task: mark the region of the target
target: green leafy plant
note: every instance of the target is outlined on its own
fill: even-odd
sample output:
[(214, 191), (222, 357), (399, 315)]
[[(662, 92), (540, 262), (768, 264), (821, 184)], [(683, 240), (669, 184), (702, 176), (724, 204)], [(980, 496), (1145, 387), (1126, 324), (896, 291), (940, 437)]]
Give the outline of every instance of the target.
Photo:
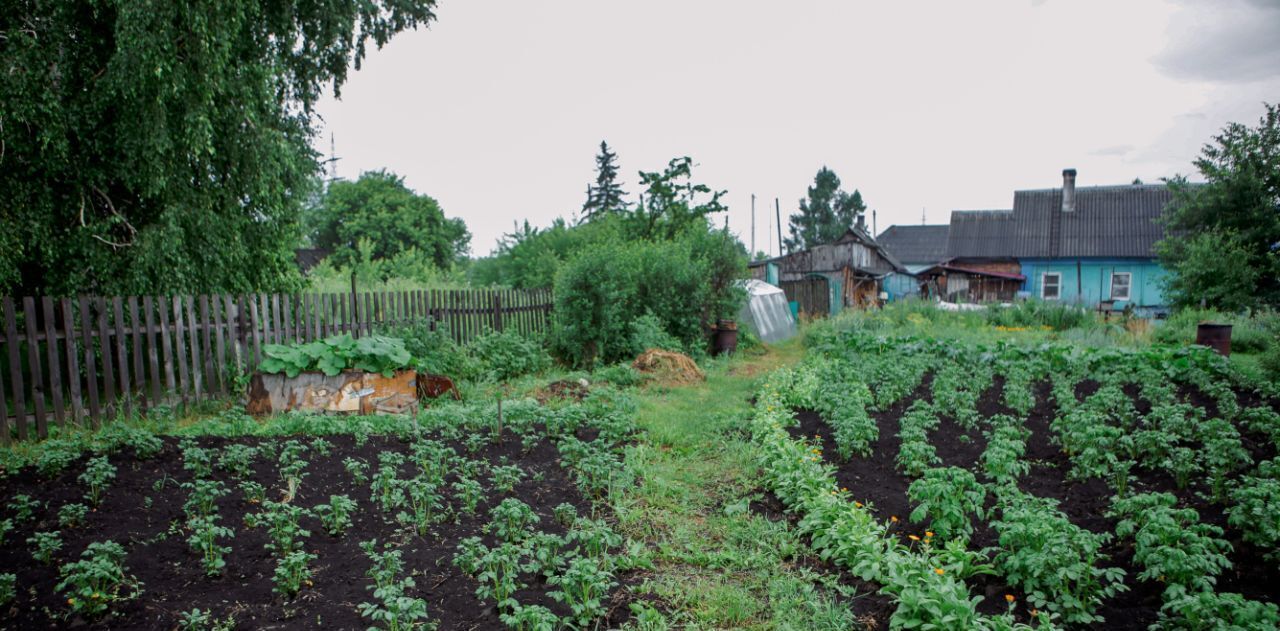
[(220, 546), (217, 539), (234, 537), (234, 533), (231, 529), (218, 524), (216, 515), (201, 515), (191, 519), (187, 524), (193, 533), (188, 539), (188, 543), (194, 551), (201, 555), (202, 564), (207, 575), (214, 576), (221, 574), (226, 565), (224, 555), (231, 551), (230, 546)]
[(417, 478), (401, 482), (410, 512), (400, 512), (397, 517), (401, 523), (413, 524), (418, 534), (423, 537), (428, 534), (430, 526), (442, 517), (442, 497), (436, 485)]
[(973, 529), (970, 520), (970, 514), (982, 520), (986, 493), (983, 487), (969, 471), (958, 467), (928, 469), (921, 478), (912, 482), (908, 490), (908, 497), (918, 505), (910, 515), (911, 521), (917, 523), (928, 522), (930, 529), (943, 539), (957, 538), (967, 540)]
[(348, 334), (341, 334), (313, 342), (290, 345), (264, 345), (262, 349), (264, 357), (259, 369), (267, 373), (283, 373), (290, 377), (295, 377), (303, 371), (318, 371), (330, 376), (336, 376), (344, 370), (351, 369), (377, 373), (390, 377), (398, 370), (409, 366), (411, 356), (401, 339), (381, 336), (367, 336), (355, 339)]
[(55, 555), (62, 547), (61, 533), (54, 531), (35, 532), (31, 537), (25, 541), (32, 547), (32, 557), (39, 562), (46, 565), (51, 564)]
[(16, 588), (17, 578), (15, 574), (11, 573), (0, 573), (0, 606), (8, 605), (16, 599)]
[(317, 555), (300, 551), (293, 551), (279, 557), (273, 576), (274, 587), (272, 591), (285, 597), (293, 597), (301, 590), (304, 585), (310, 586), (311, 582), (312, 571), (309, 564), (316, 559)]
[(522, 605), (516, 604), (510, 612), (501, 613), (500, 620), (510, 628), (519, 631), (556, 631), (562, 627), (561, 620), (550, 610), (539, 605)]
[(1276, 604), (1249, 600), (1236, 593), (1217, 593), (1210, 591), (1191, 591), (1170, 588), (1171, 594), (1167, 594), (1158, 622), (1152, 627), (1164, 630), (1181, 630), (1194, 631), (1228, 629), (1271, 629), (1280, 628), (1280, 611)]
[(201, 447), (192, 439), (184, 439), (179, 445), (185, 469), (191, 472), (195, 478), (205, 478), (211, 476), (213, 472), (215, 451), (211, 449)]
[(266, 494), (266, 487), (260, 483), (250, 480), (244, 480), (239, 483), (239, 487), (243, 495), (246, 502), (250, 504), (260, 504), (265, 500)]
[(368, 483), (368, 475), (369, 467), (368, 463), (353, 457), (348, 457), (343, 460), (343, 465), (348, 474), (352, 476), (353, 481), (358, 485), (362, 485)]
[(360, 546), (372, 563), (366, 574), (375, 583), (367, 589), (373, 590), (376, 603), (361, 603), (358, 608), (362, 616), (384, 625), (388, 631), (407, 631), (431, 626), (427, 621), (428, 614), (426, 600), (407, 596), (406, 591), (416, 585), (411, 577), (400, 578), (399, 574), (404, 570), (400, 551), (387, 548), (384, 552), (377, 552), (377, 540), (361, 542)]
[(89, 460), (86, 470), (78, 477), (79, 481), (88, 487), (86, 497), (92, 505), (98, 505), (111, 482), (116, 476), (116, 467), (110, 464), (105, 456), (100, 456)]
[(571, 526), (576, 521), (578, 516), (576, 507), (568, 502), (557, 505), (553, 510), (553, 515), (557, 523), (567, 528)]
[(483, 498), (484, 490), (480, 482), (469, 477), (460, 476), (451, 486), (464, 514), (471, 515), (475, 514), (479, 501)]
[(13, 519), (17, 522), (24, 522), (32, 518), (37, 510), (41, 509), (43, 505), (40, 501), (36, 500), (25, 494), (16, 494), (10, 501), (8, 505), (9, 510), (13, 512)]
[(260, 512), (246, 515), (246, 524), (252, 528), (263, 527), (268, 530), (269, 542), (264, 546), (279, 558), (300, 550), (302, 544), (302, 540), (310, 536), (310, 532), (302, 528), (300, 524), (301, 518), (309, 515), (309, 511), (301, 507), (285, 503), (264, 501)]
[(182, 488), (188, 491), (188, 497), (184, 505), (184, 510), (188, 518), (207, 517), (217, 512), (217, 500), (231, 493), (221, 481), (205, 479), (198, 479), (193, 482), (183, 483)]
[(1001, 518), (990, 523), (998, 534), (1000, 548), (994, 559), (995, 566), (1010, 583), (1023, 589), (1032, 605), (1061, 615), (1064, 621), (1074, 624), (1087, 624), (1102, 621), (1095, 611), (1104, 599), (1128, 588), (1123, 584), (1124, 570), (1116, 567), (1100, 567), (1105, 557), (1100, 551), (1111, 535), (1092, 533), (1073, 524), (1056, 507), (1056, 502), (1030, 496), (1011, 489), (1008, 496), (1001, 498)]
[(514, 486), (520, 482), (524, 477), (524, 473), (517, 465), (500, 465), (491, 467), (491, 482), (495, 490), (504, 493), (509, 493), (514, 490)]
[(571, 560), (566, 568), (559, 574), (552, 576), (548, 582), (560, 589), (550, 593), (551, 597), (569, 606), (575, 620), (580, 628), (585, 628), (593, 621), (603, 616), (606, 612), (603, 601), (608, 595), (609, 590), (616, 585), (612, 574), (603, 568), (597, 559), (579, 557)]
[(1230, 544), (1222, 539), (1223, 529), (1199, 522), (1199, 516), (1194, 509), (1176, 509), (1177, 497), (1167, 493), (1145, 493), (1113, 501), (1111, 515), (1120, 519), (1115, 530), (1117, 537), (1134, 537), (1135, 545), (1134, 562), (1144, 568), (1138, 577), (1147, 580), (1157, 580), (1171, 586), (1176, 585), (1194, 591), (1211, 591), (1216, 583), (1216, 576), (1232, 566), (1227, 556), (1231, 550)]
[(73, 612), (89, 618), (97, 618), (111, 609), (115, 604), (138, 596), (141, 592), (141, 584), (128, 574), (123, 564), (126, 553), (123, 547), (113, 541), (91, 542), (79, 560), (62, 565), (60, 569), (61, 580), (56, 587), (57, 591), (67, 594), (67, 602)]
[(1239, 485), (1231, 494), (1233, 504), (1226, 509), (1229, 525), (1241, 532), (1245, 540), (1271, 552), (1270, 557), (1274, 559), (1280, 557), (1280, 552), (1276, 551), (1280, 544), (1280, 479), (1273, 477), (1247, 476), (1242, 478)]
[(249, 445), (233, 444), (224, 447), (218, 459), (218, 467), (223, 470), (238, 478), (245, 478), (251, 476), (253, 463), (258, 454), (258, 449)]
[(329, 504), (319, 504), (312, 509), (330, 535), (340, 536), (353, 524), (352, 515), (357, 507), (357, 502), (346, 495), (331, 495)]
[(66, 504), (61, 507), (58, 512), (58, 522), (61, 527), (66, 528), (74, 528), (84, 525), (89, 509), (86, 505), (78, 503), (73, 504)]
[(490, 521), (486, 530), (505, 542), (519, 543), (529, 536), (531, 527), (541, 520), (528, 504), (513, 498), (506, 498), (490, 511)]

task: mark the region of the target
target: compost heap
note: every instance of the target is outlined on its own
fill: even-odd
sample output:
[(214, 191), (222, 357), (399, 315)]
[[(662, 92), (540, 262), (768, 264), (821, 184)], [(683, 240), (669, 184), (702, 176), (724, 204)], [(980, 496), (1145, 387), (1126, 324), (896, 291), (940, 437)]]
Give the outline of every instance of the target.
[(642, 373), (652, 375), (658, 382), (669, 385), (676, 384), (687, 384), (705, 380), (705, 374), (690, 357), (679, 353), (656, 349), (649, 349), (640, 355), (633, 363), (633, 368)]

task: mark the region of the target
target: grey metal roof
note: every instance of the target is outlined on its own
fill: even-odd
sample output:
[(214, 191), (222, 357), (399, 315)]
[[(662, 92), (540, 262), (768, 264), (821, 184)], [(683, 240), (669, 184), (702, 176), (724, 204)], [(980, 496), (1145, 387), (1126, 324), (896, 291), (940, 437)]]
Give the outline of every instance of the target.
[(947, 258), (963, 258), (1154, 257), (1153, 244), (1163, 237), (1164, 229), (1158, 221), (1173, 196), (1164, 184), (1085, 187), (1076, 187), (1075, 211), (1061, 211), (1062, 188), (1015, 191), (1013, 210), (953, 211), (948, 235)]
[(877, 236), (876, 240), (899, 260), (905, 263), (937, 263), (947, 258), (948, 231), (949, 225), (893, 225)]

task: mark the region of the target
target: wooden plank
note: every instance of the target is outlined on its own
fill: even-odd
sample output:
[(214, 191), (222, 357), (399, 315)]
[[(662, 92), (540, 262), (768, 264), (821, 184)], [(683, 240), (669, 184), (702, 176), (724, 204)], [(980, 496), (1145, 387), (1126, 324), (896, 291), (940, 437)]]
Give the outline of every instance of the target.
[(218, 392), (224, 394), (229, 393), (228, 380), (225, 373), (228, 366), (226, 352), (226, 339), (227, 327), (224, 326), (223, 303), (219, 296), (215, 295), (211, 298), (211, 311), (214, 328), (213, 333), (215, 348), (215, 373)]
[(264, 323), (270, 327), (268, 338), (275, 344), (279, 344), (283, 343), (283, 338), (282, 325), (283, 319), (281, 309), (281, 298), (280, 294), (273, 294), (271, 299), (272, 307), (270, 314), (264, 317)]
[(111, 304), (115, 329), (115, 342), (114, 346), (115, 356), (118, 362), (119, 386), (119, 394), (126, 417), (132, 417), (133, 412), (132, 393), (130, 377), (129, 359), (126, 344), (126, 330), (123, 313), (124, 313), (121, 297), (112, 297)]
[(217, 375), (221, 370), (215, 366), (212, 340), (210, 303), (208, 295), (202, 294), (198, 298), (201, 351), (201, 365), (205, 378), (205, 392), (211, 394), (219, 391), (219, 379)]
[(371, 292), (366, 292), (362, 294), (363, 302), (360, 322), (362, 327), (362, 334), (371, 334), (373, 323), (373, 296)]
[(193, 296), (186, 296), (184, 307), (187, 327), (191, 366), (191, 383), (193, 387), (195, 400), (200, 400), (204, 398), (205, 392), (203, 385), (202, 355), (200, 341), (200, 326), (196, 316), (195, 300)]
[(348, 300), (343, 296), (339, 296), (337, 302), (338, 319), (336, 320), (338, 326), (337, 333), (346, 332), (350, 330), (347, 309)]
[(63, 369), (59, 360), (58, 343), (58, 312), (54, 307), (54, 300), (48, 296), (40, 299), (41, 314), (45, 321), (45, 350), (49, 355), (49, 393), (54, 405), (54, 421), (60, 430), (67, 419), (67, 408), (63, 403)]
[(248, 301), (249, 305), (249, 331), (252, 338), (253, 368), (256, 370), (261, 361), (261, 341), (262, 333), (260, 325), (259, 300), (253, 300), (252, 298)]
[(145, 331), (143, 327), (138, 298), (130, 295), (127, 300), (130, 315), (133, 365), (133, 374), (140, 407), (144, 411), (148, 408), (147, 389), (147, 381), (143, 357), (143, 338)]
[(38, 438), (45, 438), (48, 434), (45, 401), (47, 389), (45, 376), (42, 365), (38, 332), (37, 314), (34, 299), (30, 297), (23, 297), (24, 325), (27, 344), (27, 353), (28, 365), (31, 377), (32, 398), (34, 407), (37, 432)]
[(84, 409), (81, 394), (78, 350), (75, 332), (72, 303), (69, 298), (63, 298), (59, 300), (61, 318), (63, 325), (65, 348), (65, 356), (67, 363), (67, 368), (69, 420), (74, 423), (80, 423), (84, 421)]
[(160, 298), (157, 305), (160, 327), (159, 331), (161, 344), (166, 393), (171, 394), (179, 391), (174, 369), (173, 338), (170, 325), (169, 316), (171, 306), (166, 299)]
[(172, 303), (174, 326), (173, 331), (174, 353), (178, 368), (178, 391), (180, 395), (181, 402), (185, 405), (188, 401), (191, 390), (190, 380), (187, 365), (187, 361), (183, 307), (181, 297), (173, 296)]
[(267, 328), (270, 321), (270, 307), (269, 309), (270, 297), (266, 294), (258, 294), (258, 310), (255, 316), (255, 326), (262, 332), (258, 338), (262, 343), (267, 344), (274, 343)]
[(158, 406), (161, 402), (163, 395), (163, 378), (160, 370), (155, 325), (154, 302), (152, 296), (144, 296), (142, 300), (143, 318), (146, 328), (147, 359), (151, 384), (151, 403)]
[(104, 419), (109, 418), (113, 420), (117, 413), (115, 402), (116, 396), (115, 372), (111, 342), (111, 335), (109, 325), (108, 306), (105, 298), (99, 297), (94, 300), (99, 336), (98, 344), (101, 356), (101, 364), (103, 376), (103, 387), (102, 392)]
[(20, 351), (20, 343), (16, 321), (16, 307), (12, 298), (7, 296), (3, 300), (6, 344), (10, 370), (10, 382), (13, 405), (13, 414), (17, 429), (18, 438), (24, 441), (27, 437), (27, 422), (26, 397)]
[(323, 294), (312, 294), (312, 339), (322, 339), (324, 336), (323, 327), (325, 322), (324, 313), (325, 307), (328, 303), (328, 296)]
[(84, 367), (89, 394), (89, 421), (85, 426), (96, 427), (102, 417), (96, 356), (93, 349), (93, 332), (90, 300), (82, 295), (79, 299), (82, 341), (82, 348), (84, 355)]
[(283, 335), (281, 343), (288, 344), (296, 341), (294, 321), (295, 315), (290, 295), (286, 294), (281, 296), (281, 313), (280, 322)]
[(243, 326), (244, 320), (244, 300), (242, 295), (234, 297), (228, 294), (223, 298), (228, 336), (228, 341), (232, 350), (234, 365), (238, 371), (247, 372), (245, 364), (245, 342)]

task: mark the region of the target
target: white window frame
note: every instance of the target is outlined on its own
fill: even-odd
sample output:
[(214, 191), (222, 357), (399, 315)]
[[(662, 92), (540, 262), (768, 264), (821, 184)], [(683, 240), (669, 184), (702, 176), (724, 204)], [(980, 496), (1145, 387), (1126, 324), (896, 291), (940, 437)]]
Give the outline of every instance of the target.
[[(1132, 294), (1132, 272), (1113, 272), (1111, 276), (1111, 282), (1110, 293), (1112, 301), (1130, 301)], [(1116, 294), (1116, 279), (1121, 276), (1126, 277), (1126, 283), (1124, 289), (1124, 293), (1123, 297)]]
[[(1059, 272), (1043, 272), (1041, 279), (1041, 299), (1046, 300), (1061, 300), (1062, 274)], [(1056, 278), (1055, 287), (1055, 295), (1048, 297), (1046, 290), (1048, 285), (1047, 280), (1051, 276)]]

